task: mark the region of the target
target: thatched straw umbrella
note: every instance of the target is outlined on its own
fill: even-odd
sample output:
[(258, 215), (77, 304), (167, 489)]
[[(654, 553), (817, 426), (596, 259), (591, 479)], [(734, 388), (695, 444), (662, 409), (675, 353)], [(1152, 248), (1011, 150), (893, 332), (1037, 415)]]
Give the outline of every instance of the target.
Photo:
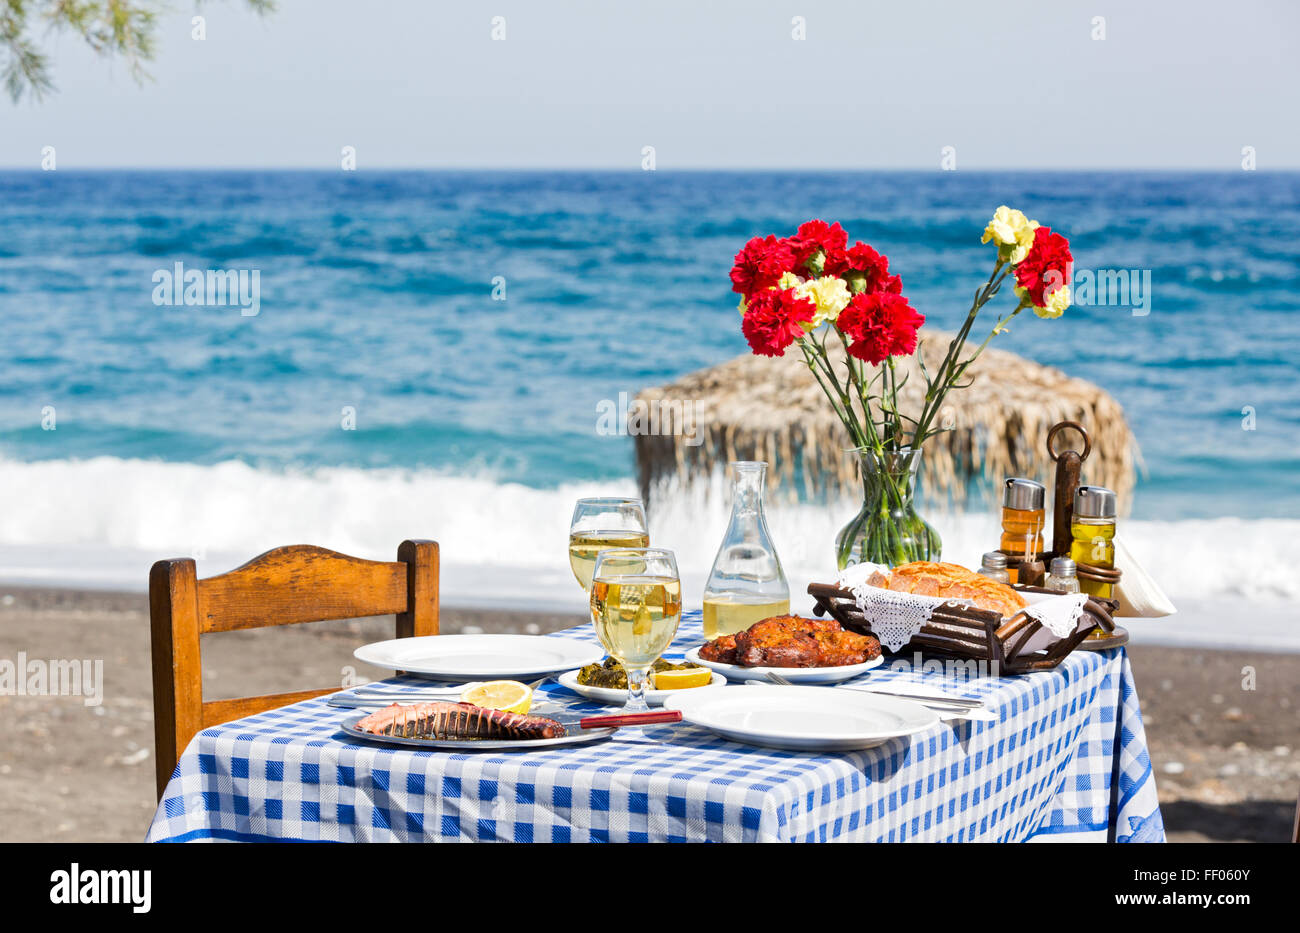
[[(747, 355), (685, 376), (670, 385), (646, 389), (636, 397), (659, 422), (654, 433), (634, 429), (640, 486), (648, 504), (661, 483), (675, 480), (684, 484), (708, 476), (731, 460), (752, 459), (769, 461), (769, 486), (774, 496), (788, 499), (861, 494), (856, 457), (846, 453), (851, 441), (799, 353), (775, 359)], [(1100, 387), (1002, 350), (988, 348), (967, 372), (974, 384), (949, 393), (939, 420), (951, 430), (930, 438), (925, 445), (922, 477), (927, 496), (962, 503), (973, 489), (990, 489), (1005, 476), (1027, 476), (1051, 484), (1051, 465), (1044, 446), (1048, 429), (1060, 420), (1078, 421), (1092, 433), (1093, 451), (1084, 466), (1085, 481), (1114, 488), (1123, 504), (1130, 502), (1140, 450), (1117, 401)], [(915, 358), (899, 359), (899, 379), (908, 374), (899, 402), (904, 414), (917, 415), (920, 409), (925, 383)], [(930, 372), (936, 372), (952, 335), (932, 330), (923, 336), (920, 351)], [(842, 369), (843, 349), (831, 361)], [(679, 432), (693, 428), (697, 435), (689, 440)], [(1062, 441), (1079, 443), (1072, 431)]]

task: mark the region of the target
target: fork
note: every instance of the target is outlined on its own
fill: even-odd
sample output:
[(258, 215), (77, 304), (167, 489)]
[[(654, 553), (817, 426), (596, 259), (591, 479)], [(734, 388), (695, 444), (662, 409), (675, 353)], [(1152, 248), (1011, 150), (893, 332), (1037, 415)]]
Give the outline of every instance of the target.
[[(962, 697), (915, 694), (883, 690), (874, 690), (867, 686), (845, 688), (889, 696), (912, 700), (928, 706), (939, 708), (969, 710), (982, 710), (984, 706), (983, 700), (971, 699)], [(795, 684), (774, 671), (768, 671), (765, 677), (773, 684), (785, 686), (794, 686)]]
[[(471, 684), (458, 684), (444, 687), (417, 687), (399, 692), (393, 691), (367, 690), (364, 684), (350, 691), (331, 697), (326, 703), (337, 706), (370, 705), (384, 703), (436, 700), (459, 697)], [(536, 690), (555, 676), (548, 675), (525, 685), (531, 690)]]

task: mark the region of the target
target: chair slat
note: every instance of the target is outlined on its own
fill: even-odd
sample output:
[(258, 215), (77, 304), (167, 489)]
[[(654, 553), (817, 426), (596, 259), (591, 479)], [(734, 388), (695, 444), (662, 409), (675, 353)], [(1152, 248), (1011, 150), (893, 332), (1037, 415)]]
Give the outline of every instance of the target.
[(271, 550), (228, 573), (199, 581), (198, 594), (199, 629), (205, 633), (329, 620), (404, 613), (408, 605), (406, 564), (364, 560), (313, 546), (291, 546)]
[(287, 705), (340, 691), (341, 686), (271, 695), (210, 701), (203, 704), (202, 719), (202, 728), (206, 728)]

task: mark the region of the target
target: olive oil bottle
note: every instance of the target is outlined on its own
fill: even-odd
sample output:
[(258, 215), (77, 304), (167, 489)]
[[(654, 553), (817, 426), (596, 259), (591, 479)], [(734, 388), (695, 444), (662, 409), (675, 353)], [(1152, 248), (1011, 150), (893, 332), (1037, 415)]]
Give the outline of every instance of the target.
[[(1113, 568), (1115, 559), (1116, 495), (1112, 490), (1098, 486), (1079, 486), (1075, 493), (1071, 526), (1072, 543), (1070, 557), (1078, 565), (1088, 565), (1108, 569)], [(1091, 580), (1083, 576), (1079, 581), (1083, 591), (1102, 598), (1111, 598), (1113, 585)]]

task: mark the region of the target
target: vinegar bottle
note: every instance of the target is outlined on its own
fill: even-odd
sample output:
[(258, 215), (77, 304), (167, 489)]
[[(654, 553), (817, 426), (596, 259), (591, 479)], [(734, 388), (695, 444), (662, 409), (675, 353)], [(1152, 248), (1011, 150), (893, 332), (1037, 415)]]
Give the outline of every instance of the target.
[(1042, 534), (1045, 521), (1045, 487), (1041, 484), (1024, 478), (1009, 478), (1004, 481), (1001, 518), (1002, 530), (1000, 550), (1011, 557), (1027, 561), (1037, 560), (1044, 551)]
[(730, 519), (705, 587), (703, 602), (703, 625), (705, 638), (711, 640), (721, 635), (734, 634), (763, 619), (789, 613), (790, 597), (788, 582), (772, 542), (764, 514), (763, 497), (766, 462), (739, 461), (729, 464), (732, 488), (732, 509)]

